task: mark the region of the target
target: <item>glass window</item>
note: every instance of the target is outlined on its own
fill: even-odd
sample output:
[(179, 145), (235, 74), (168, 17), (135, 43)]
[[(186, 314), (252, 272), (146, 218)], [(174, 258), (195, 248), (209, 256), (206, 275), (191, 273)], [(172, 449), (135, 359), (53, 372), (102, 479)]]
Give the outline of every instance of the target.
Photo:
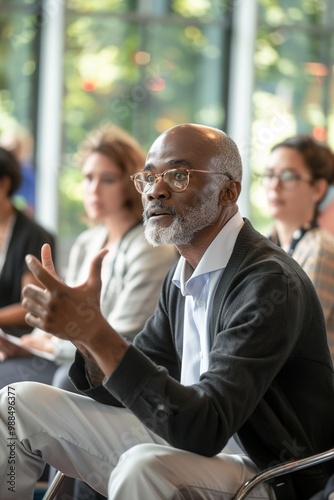
[(38, 61), (36, 48), (38, 43), (39, 29), (35, 7), (23, 1), (12, 3), (6, 7), (2, 6), (0, 14), (0, 110), (0, 127), (1, 131), (14, 122), (33, 130), (36, 110), (36, 78)]
[[(253, 101), (252, 148), (252, 169), (256, 172), (263, 170), (271, 147), (282, 139), (300, 132), (310, 133), (319, 141), (327, 141), (334, 148), (333, 120), (334, 114), (333, 104), (334, 84), (333, 79), (334, 25), (333, 21), (334, 11), (332, 1), (298, 0), (259, 0), (259, 10), (258, 29), (254, 59), (256, 74), (255, 88)], [(269, 221), (266, 214), (266, 206), (262, 188), (255, 179), (251, 189), (251, 219), (260, 230), (267, 228)]]
[(74, 155), (78, 145), (90, 130), (109, 120), (126, 129), (136, 137), (146, 150), (160, 132), (175, 124), (183, 122), (197, 122), (224, 128), (227, 90), (227, 71), (231, 10), (229, 2), (210, 2), (199, 0), (195, 3), (188, 0), (123, 2), (108, 0), (101, 2), (70, 0), (66, 13), (64, 76), (64, 159), (60, 180), (60, 238), (71, 238), (82, 229), (81, 221), (82, 207), (79, 181), (80, 175), (74, 168)]
[(15, 205), (30, 215), (34, 216), (35, 197), (34, 148), (33, 139), (36, 127), (38, 75), (38, 52), (40, 28), (39, 6), (30, 1), (18, 1), (12, 2), (2, 2), (0, 17), (0, 137), (1, 145), (10, 149), (15, 153), (22, 167), (22, 183), (13, 200)]

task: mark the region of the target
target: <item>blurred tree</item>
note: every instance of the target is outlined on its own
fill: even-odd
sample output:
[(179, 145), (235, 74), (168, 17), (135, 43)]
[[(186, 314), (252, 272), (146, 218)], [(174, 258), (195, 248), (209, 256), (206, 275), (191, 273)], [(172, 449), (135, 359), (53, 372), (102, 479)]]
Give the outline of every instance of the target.
[[(334, 10), (332, 0), (259, 0), (258, 32), (254, 57), (256, 76), (253, 104), (252, 147), (252, 168), (255, 172), (263, 170), (271, 147), (277, 142), (295, 133), (304, 132), (312, 134), (317, 140), (328, 141), (334, 148), (333, 109), (334, 83), (332, 70), (334, 50)], [(265, 199), (261, 187), (255, 179), (251, 191), (251, 219), (261, 231), (268, 223)]]
[(112, 121), (132, 133), (146, 149), (160, 132), (177, 123), (188, 121), (205, 123), (212, 126), (225, 127), (227, 84), (224, 69), (228, 64), (228, 51), (232, 10), (230, 2), (211, 2), (199, 0), (195, 3), (186, 0), (151, 2), (123, 2), (112, 0), (100, 2), (70, 0), (67, 5), (66, 20), (64, 70), (64, 166), (61, 170), (60, 234), (64, 237), (73, 238), (75, 233), (81, 230), (80, 219), (82, 210), (76, 186), (80, 176), (74, 176), (74, 168), (68, 168), (67, 159), (73, 157), (78, 145), (90, 130), (97, 127), (105, 121)]

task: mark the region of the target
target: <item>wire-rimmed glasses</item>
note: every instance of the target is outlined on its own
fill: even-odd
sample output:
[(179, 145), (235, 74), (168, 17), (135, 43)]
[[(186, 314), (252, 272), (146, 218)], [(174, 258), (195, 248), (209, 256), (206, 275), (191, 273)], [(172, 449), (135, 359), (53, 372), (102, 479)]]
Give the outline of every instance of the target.
[(263, 184), (266, 188), (271, 186), (274, 180), (278, 182), (282, 187), (284, 189), (288, 190), (292, 190), (296, 188), (299, 182), (303, 181), (311, 184), (312, 180), (311, 176), (302, 176), (293, 170), (287, 169), (277, 173), (269, 170), (261, 174), (256, 174), (256, 177), (262, 179)]
[(164, 180), (170, 190), (174, 192), (181, 192), (186, 190), (189, 184), (190, 176), (193, 172), (207, 173), (227, 176), (232, 181), (230, 174), (226, 173), (209, 170), (188, 169), (182, 168), (172, 168), (174, 169), (169, 169), (159, 174), (154, 173), (149, 170), (145, 171), (145, 170), (138, 172), (130, 176), (130, 177), (134, 183), (136, 189), (141, 195), (149, 192), (152, 187), (160, 178)]

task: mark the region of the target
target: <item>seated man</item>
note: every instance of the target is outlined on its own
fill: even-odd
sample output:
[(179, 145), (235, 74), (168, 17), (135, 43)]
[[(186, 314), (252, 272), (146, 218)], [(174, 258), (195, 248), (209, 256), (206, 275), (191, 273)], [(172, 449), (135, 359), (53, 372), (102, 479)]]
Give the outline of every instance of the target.
[[(16, 384), (2, 390), (0, 403), (2, 452), (0, 456), (1, 498), (30, 498), (45, 461), (70, 476), (82, 478), (110, 499), (132, 500), (161, 499), (230, 499), (240, 486), (255, 470), (325, 450), (334, 440), (334, 398), (333, 369), (327, 342), (323, 313), (313, 285), (297, 263), (253, 229), (248, 221), (241, 218), (237, 205), (241, 185), (242, 169), (240, 155), (234, 142), (220, 130), (198, 125), (184, 124), (169, 129), (156, 139), (149, 152), (144, 170), (132, 176), (137, 190), (142, 193), (146, 237), (153, 245), (174, 244), (181, 255), (178, 265), (166, 276), (156, 311), (131, 345), (107, 323), (99, 310), (100, 270), (105, 251), (101, 251), (93, 261), (88, 281), (73, 289), (60, 281), (54, 271), (49, 246), (42, 247), (42, 265), (32, 255), (27, 258), (29, 267), (41, 284), (42, 289), (32, 285), (25, 287), (23, 305), (28, 311), (26, 319), (30, 324), (73, 342), (77, 348), (76, 360), (71, 369), (72, 380), (87, 397), (34, 383)], [(257, 488), (248, 498), (307, 499), (323, 487), (334, 468), (334, 463), (326, 463), (282, 478), (268, 486)], [(226, 444), (234, 434), (244, 451), (244, 455), (227, 454)]]

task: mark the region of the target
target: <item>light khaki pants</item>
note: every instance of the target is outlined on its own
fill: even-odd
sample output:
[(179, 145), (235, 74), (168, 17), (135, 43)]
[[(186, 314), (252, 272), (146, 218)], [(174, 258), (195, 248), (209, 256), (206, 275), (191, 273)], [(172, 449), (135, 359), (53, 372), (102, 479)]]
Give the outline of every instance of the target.
[[(43, 470), (45, 461), (68, 476), (83, 479), (95, 489), (110, 499), (124, 500), (207, 499), (229, 500), (241, 484), (254, 473), (248, 458), (224, 453), (211, 459), (170, 447), (165, 441), (146, 428), (128, 409), (107, 406), (96, 402), (87, 397), (35, 382), (24, 382), (3, 388), (0, 392), (0, 484), (1, 500), (32, 500), (35, 485)], [(249, 496), (249, 500), (259, 498), (266, 499), (271, 498), (262, 486)]]

